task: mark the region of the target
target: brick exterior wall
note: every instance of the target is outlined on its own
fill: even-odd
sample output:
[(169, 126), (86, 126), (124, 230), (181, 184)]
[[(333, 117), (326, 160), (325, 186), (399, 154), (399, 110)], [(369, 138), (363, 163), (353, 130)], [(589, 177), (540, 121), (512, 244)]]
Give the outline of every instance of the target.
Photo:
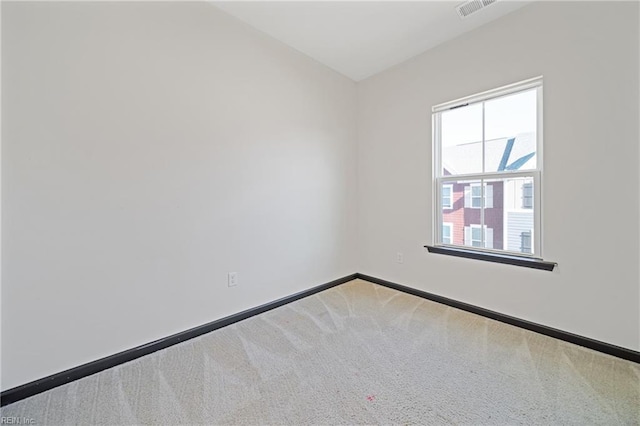
[[(464, 227), (473, 224), (480, 225), (480, 208), (465, 208), (464, 191), (464, 187), (469, 185), (468, 183), (464, 184), (453, 183), (452, 204), (453, 209), (447, 209), (443, 210), (443, 222), (449, 223), (453, 223), (453, 239), (452, 243), (456, 245), (464, 245)], [(493, 229), (493, 247), (496, 249), (503, 249), (504, 203), (504, 191), (502, 182), (492, 182), (487, 184), (493, 186), (493, 208), (489, 208), (485, 209), (485, 225), (489, 228)]]

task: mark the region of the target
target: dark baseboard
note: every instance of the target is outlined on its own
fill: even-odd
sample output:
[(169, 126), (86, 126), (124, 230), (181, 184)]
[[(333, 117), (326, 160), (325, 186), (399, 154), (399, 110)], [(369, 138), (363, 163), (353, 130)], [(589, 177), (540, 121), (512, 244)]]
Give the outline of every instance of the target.
[(381, 279), (357, 273), (357, 278), (410, 294), (479, 315), (528, 330), (591, 349), (600, 352), (637, 363), (640, 363), (640, 352), (635, 351), (578, 335), (550, 327), (531, 322), (510, 316), (469, 304), (433, 294)]
[(0, 405), (4, 406), (23, 399), (113, 367), (136, 359), (154, 352), (202, 335), (292, 302), (355, 279), (357, 274), (353, 274), (341, 278), (251, 309), (163, 338), (98, 360), (10, 389), (0, 393)]
[(154, 352), (202, 335), (314, 294), (347, 282), (357, 278), (479, 315), (588, 348), (640, 364), (640, 353), (632, 350), (592, 339), (506, 315), (493, 311), (377, 278), (362, 274), (356, 273), (236, 314), (121, 352), (23, 385), (5, 391), (0, 394), (1, 407), (107, 369), (136, 359)]

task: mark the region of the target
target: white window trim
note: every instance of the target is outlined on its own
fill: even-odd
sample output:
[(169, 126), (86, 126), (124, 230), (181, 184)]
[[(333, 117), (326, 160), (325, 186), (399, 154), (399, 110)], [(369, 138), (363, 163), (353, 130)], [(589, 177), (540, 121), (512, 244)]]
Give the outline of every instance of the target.
[[(479, 250), (501, 254), (512, 254), (520, 256), (542, 259), (542, 239), (543, 221), (541, 215), (543, 202), (541, 197), (543, 185), (542, 173), (543, 169), (543, 83), (542, 76), (530, 79), (448, 102), (442, 103), (432, 107), (432, 138), (433, 204), (435, 212), (433, 216), (432, 231), (434, 246), (440, 245), (441, 237), (442, 211), (441, 204), (441, 186), (447, 182), (456, 183), (466, 180), (474, 180), (507, 179), (513, 177), (529, 177), (533, 179), (534, 191), (533, 206), (534, 218), (534, 232), (532, 232), (532, 254), (525, 254), (517, 252), (512, 252), (505, 249), (499, 250), (480, 248), (472, 248)], [(497, 98), (532, 89), (537, 89), (536, 169), (524, 172), (512, 171), (492, 173), (470, 174), (447, 176), (442, 175), (442, 162), (440, 146), (441, 136), (441, 112), (479, 102), (484, 102)], [(482, 219), (484, 223), (484, 209), (482, 209)], [(455, 245), (463, 249), (468, 247)]]
[(542, 86), (542, 76), (538, 76), (530, 79), (504, 86), (472, 95), (436, 105), (432, 107), (432, 112), (434, 113), (446, 111), (454, 108), (494, 99), (500, 97)]

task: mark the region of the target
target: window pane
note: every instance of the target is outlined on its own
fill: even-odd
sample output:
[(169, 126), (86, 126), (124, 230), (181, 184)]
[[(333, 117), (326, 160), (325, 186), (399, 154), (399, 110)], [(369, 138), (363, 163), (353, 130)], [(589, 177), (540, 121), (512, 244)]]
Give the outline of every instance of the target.
[[(442, 209), (442, 223), (449, 223), (452, 227), (452, 233), (451, 244), (470, 247), (482, 247), (490, 249), (503, 250), (507, 249), (514, 252), (521, 252), (520, 232), (533, 229), (533, 210), (521, 208), (523, 189), (528, 185), (533, 185), (533, 177), (520, 177), (507, 179), (493, 179), (482, 182), (478, 180), (463, 180), (445, 182), (452, 187), (451, 195), (456, 200), (451, 209)], [(512, 247), (505, 247), (505, 233), (507, 229), (511, 229), (518, 241), (512, 242)], [(484, 186), (484, 202), (480, 194)], [(480, 227), (484, 223), (484, 239)], [(520, 217), (515, 213), (521, 213)]]
[(537, 89), (527, 91), (495, 99), (485, 102), (485, 172), (490, 172), (516, 170), (528, 170), (536, 168), (536, 140), (537, 118)]
[[(529, 246), (524, 245), (522, 237), (523, 233), (530, 235), (534, 228), (534, 213), (532, 208), (523, 208), (523, 188), (530, 185), (533, 190), (533, 177), (528, 177), (487, 181), (487, 186), (491, 185), (493, 194), (493, 207), (485, 209), (484, 214), (485, 224), (492, 229), (493, 239), (493, 248), (519, 253), (533, 253), (532, 237), (529, 240)], [(533, 205), (533, 198), (530, 203)]]
[(482, 103), (441, 112), (441, 142), (443, 175), (452, 175), (482, 172)]
[[(472, 184), (480, 185), (480, 181), (448, 181), (442, 185), (450, 185), (451, 191), (451, 208), (445, 208), (440, 205), (441, 213), (441, 222), (437, 225), (442, 228), (444, 224), (451, 224), (451, 240), (448, 244), (463, 246), (472, 246), (470, 224), (480, 224), (481, 218), (481, 208), (472, 208), (472, 201), (471, 192)], [(480, 202), (482, 198), (477, 198)], [(444, 241), (439, 242), (444, 243)]]

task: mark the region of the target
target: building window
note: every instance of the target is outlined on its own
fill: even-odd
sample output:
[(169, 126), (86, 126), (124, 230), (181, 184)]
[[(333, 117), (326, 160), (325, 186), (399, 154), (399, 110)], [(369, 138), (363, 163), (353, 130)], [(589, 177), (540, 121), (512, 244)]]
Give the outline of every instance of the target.
[[(433, 107), (434, 203), (434, 245), (447, 244), (475, 250), (488, 250), (541, 258), (540, 206), (542, 169), (541, 159), (542, 137), (542, 78), (536, 78)], [(464, 194), (464, 208), (453, 209), (455, 188)], [(454, 241), (450, 236), (452, 232), (464, 233), (464, 241)], [(523, 231), (528, 231), (528, 241), (519, 240)], [(444, 223), (461, 223), (451, 228), (445, 228)]]
[(522, 186), (522, 207), (526, 209), (532, 209), (533, 207), (533, 184), (531, 183), (524, 183)]
[(471, 195), (470, 193), (471, 199), (471, 203), (470, 207), (475, 208), (481, 208), (482, 206), (482, 189), (480, 185), (481, 184), (472, 184), (471, 186), (470, 184)]
[(442, 228), (442, 243), (445, 244), (453, 244), (453, 224), (451, 223), (443, 223)]
[(531, 253), (531, 237), (532, 239), (531, 231), (525, 231), (521, 233), (521, 244), (520, 251), (523, 253)]
[(480, 226), (476, 226), (472, 225), (471, 228), (471, 243), (470, 245), (474, 247), (481, 247), (483, 246), (483, 242), (482, 233)]
[(484, 188), (484, 208), (493, 208), (493, 185), (485, 184), (483, 188), (481, 186), (479, 183), (471, 183), (465, 187), (465, 208), (483, 208), (482, 198), (483, 200), (483, 190)]
[(493, 248), (493, 229), (486, 226), (482, 226), (477, 224), (472, 224), (469, 226), (465, 226), (465, 240), (464, 245), (469, 247), (482, 248)]
[(451, 184), (445, 184), (442, 188), (442, 208), (445, 209), (452, 209), (453, 207), (453, 185)]

